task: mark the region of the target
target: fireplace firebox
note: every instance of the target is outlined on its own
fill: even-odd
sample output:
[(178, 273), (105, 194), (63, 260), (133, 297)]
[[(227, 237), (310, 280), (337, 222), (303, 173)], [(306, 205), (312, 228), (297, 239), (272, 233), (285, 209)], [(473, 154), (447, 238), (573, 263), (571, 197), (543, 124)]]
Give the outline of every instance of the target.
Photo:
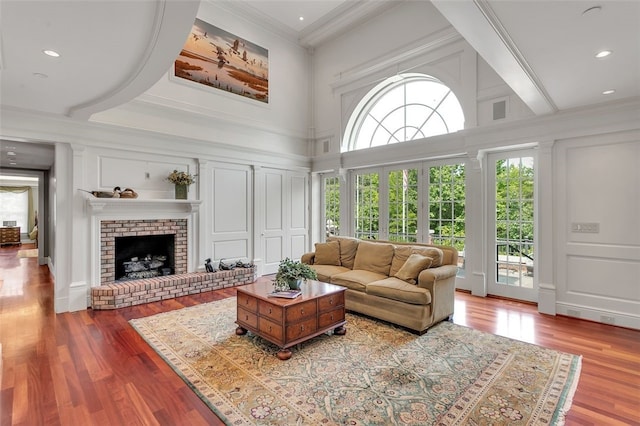
[(128, 236), (115, 238), (115, 281), (149, 278), (162, 275), (170, 275), (174, 273), (175, 269), (174, 253), (175, 251), (175, 234), (160, 235)]

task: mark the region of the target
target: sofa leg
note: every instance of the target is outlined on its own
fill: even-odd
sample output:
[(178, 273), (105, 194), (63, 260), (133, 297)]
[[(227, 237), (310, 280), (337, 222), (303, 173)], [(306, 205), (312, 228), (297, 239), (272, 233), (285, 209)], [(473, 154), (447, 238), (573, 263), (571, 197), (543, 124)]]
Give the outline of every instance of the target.
[(447, 321), (452, 322), (453, 322), (453, 314), (452, 314), (447, 317)]

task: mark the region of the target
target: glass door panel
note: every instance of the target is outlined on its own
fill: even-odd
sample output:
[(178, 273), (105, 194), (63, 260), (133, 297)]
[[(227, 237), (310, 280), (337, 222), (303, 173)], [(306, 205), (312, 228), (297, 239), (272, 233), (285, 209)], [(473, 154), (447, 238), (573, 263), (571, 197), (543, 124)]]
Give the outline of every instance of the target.
[(465, 187), (465, 164), (445, 164), (429, 167), (428, 193), (429, 211), (429, 241), (434, 244), (454, 246), (459, 251), (458, 264), (458, 276), (465, 277)]
[(388, 172), (388, 236), (385, 238), (391, 241), (408, 242), (417, 242), (418, 222), (418, 169), (412, 169), (396, 170)]
[(524, 300), (537, 301), (537, 287), (533, 265), (535, 256), (534, 225), (534, 157), (521, 153), (502, 153), (489, 156), (491, 175), (490, 188), (493, 188), (490, 202), (489, 227), (492, 237), (492, 241), (489, 289), (489, 293)]
[(359, 174), (355, 174), (355, 188), (354, 221), (355, 237), (363, 239), (380, 239), (379, 193), (379, 174), (374, 172), (373, 173)]

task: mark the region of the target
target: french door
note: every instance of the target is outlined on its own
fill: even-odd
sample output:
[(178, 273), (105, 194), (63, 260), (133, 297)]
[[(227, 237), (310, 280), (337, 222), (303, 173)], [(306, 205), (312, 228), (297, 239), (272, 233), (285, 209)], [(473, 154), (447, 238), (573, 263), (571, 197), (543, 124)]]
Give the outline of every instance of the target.
[(487, 240), (488, 262), (488, 293), (505, 297), (537, 302), (537, 281), (534, 268), (535, 252), (535, 199), (534, 195), (535, 155), (534, 150), (524, 150), (489, 154), (488, 159), (488, 236)]
[(392, 167), (356, 172), (353, 177), (354, 199), (353, 219), (355, 237), (365, 239), (417, 242), (421, 235), (419, 228), (419, 168), (412, 166)]

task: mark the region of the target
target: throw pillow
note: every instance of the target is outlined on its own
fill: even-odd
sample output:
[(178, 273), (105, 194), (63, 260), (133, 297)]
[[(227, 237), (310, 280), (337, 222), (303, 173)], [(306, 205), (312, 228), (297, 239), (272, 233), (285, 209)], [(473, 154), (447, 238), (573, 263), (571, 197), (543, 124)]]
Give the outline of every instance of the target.
[(340, 257), (340, 247), (338, 241), (332, 241), (324, 243), (315, 243), (315, 251), (314, 264), (329, 265), (341, 266)]
[(391, 265), (389, 276), (395, 276), (395, 275), (405, 263), (406, 261), (413, 252), (412, 250), (412, 246), (408, 245), (399, 245), (394, 247), (394, 254)]
[(364, 241), (360, 241), (358, 247), (354, 262), (353, 270), (364, 270), (381, 274), (388, 276), (394, 251), (394, 247), (392, 244), (382, 243), (376, 243)]
[(431, 267), (440, 267), (443, 263), (443, 252), (440, 248), (434, 247), (412, 246), (412, 253), (416, 253), (433, 259)]
[(412, 284), (416, 284), (419, 273), (423, 270), (427, 268), (431, 265), (433, 259), (417, 254), (411, 254), (405, 263), (395, 275), (395, 277)]
[(358, 246), (359, 241), (355, 239), (339, 239), (340, 249), (340, 258), (342, 266), (344, 266), (350, 269), (353, 269), (354, 262)]

